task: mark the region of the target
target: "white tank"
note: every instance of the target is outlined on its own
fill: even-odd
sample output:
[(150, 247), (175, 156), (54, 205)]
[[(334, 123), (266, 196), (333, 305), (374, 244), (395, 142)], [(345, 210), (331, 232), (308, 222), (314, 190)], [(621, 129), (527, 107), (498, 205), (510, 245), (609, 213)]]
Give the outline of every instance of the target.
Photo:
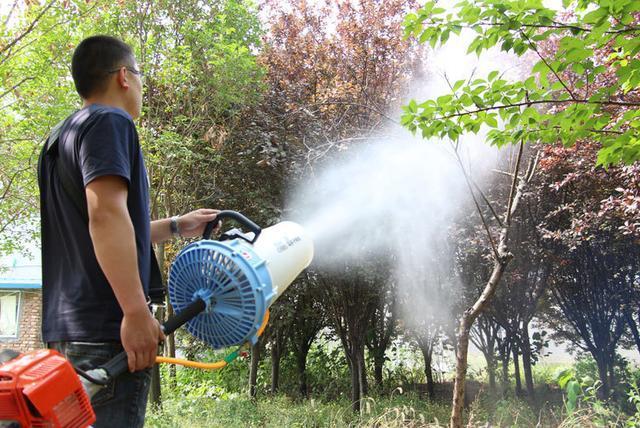
[(303, 227), (296, 223), (289, 221), (284, 221), (273, 226), (263, 229), (258, 239), (253, 245), (253, 249), (261, 259), (265, 261), (272, 280), (272, 285), (275, 295), (270, 303), (274, 302), (303, 270), (311, 263), (314, 251), (313, 243)]

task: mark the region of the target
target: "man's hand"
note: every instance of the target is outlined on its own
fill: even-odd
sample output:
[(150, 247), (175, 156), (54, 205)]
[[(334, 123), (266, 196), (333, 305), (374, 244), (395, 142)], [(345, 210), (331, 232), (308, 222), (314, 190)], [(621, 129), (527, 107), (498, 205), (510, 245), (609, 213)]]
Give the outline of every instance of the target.
[(121, 326), (121, 342), (127, 354), (129, 370), (132, 372), (142, 370), (153, 366), (158, 350), (158, 344), (165, 339), (159, 323), (153, 316), (146, 306), (136, 311), (124, 315)]
[[(207, 223), (213, 220), (220, 211), (213, 209), (206, 209), (202, 208), (191, 212), (180, 217), (178, 221), (178, 226), (181, 236), (187, 238), (196, 237), (203, 234)], [(222, 222), (218, 222), (214, 231), (214, 233), (219, 231)]]

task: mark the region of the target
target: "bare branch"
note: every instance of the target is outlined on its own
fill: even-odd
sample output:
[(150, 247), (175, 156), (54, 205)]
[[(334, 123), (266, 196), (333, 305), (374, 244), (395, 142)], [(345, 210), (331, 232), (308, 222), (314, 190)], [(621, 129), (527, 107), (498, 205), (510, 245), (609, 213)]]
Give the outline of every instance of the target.
[(540, 104), (558, 104), (573, 103), (586, 104), (607, 105), (633, 107), (640, 107), (640, 102), (630, 102), (608, 101), (591, 101), (587, 99), (570, 99), (566, 100), (543, 100), (529, 101), (517, 103), (496, 106), (492, 106), (469, 111), (454, 113), (448, 115), (437, 117), (436, 120), (440, 120), (463, 116), (488, 111), (517, 107), (528, 106)]
[(335, 101), (337, 102), (326, 102), (310, 104), (315, 106), (330, 105), (339, 105), (354, 106), (364, 108), (370, 110), (386, 119), (395, 124), (399, 124), (398, 121), (390, 117), (376, 108), (372, 106), (364, 104), (351, 102), (341, 102)]
[(536, 154), (532, 160), (530, 160), (525, 177), (526, 182), (529, 183), (532, 179), (536, 169), (540, 156), (540, 151), (537, 151)]
[[(502, 225), (493, 207), (479, 187), (472, 179), (467, 172), (458, 153), (459, 146), (458, 141), (456, 141), (454, 147), (455, 156), (459, 164), (465, 178), (465, 180), (484, 227), (491, 245), (494, 255), (497, 259), (499, 255), (493, 238), (488, 225), (473, 191), (471, 184), (472, 182), (483, 198), (485, 202), (501, 226)], [(453, 87), (446, 74), (443, 75), (449, 87), (453, 91)], [(454, 95), (457, 99), (458, 97), (454, 91)], [(472, 74), (475, 73), (475, 67)]]
[(15, 0), (6, 18), (4, 23), (4, 27), (8, 27), (7, 26), (14, 11), (15, 10), (19, 0)]
[(508, 201), (508, 206), (505, 218), (505, 223), (508, 228), (511, 224), (512, 208), (514, 201), (516, 189), (518, 182), (519, 171), (522, 155), (524, 148), (524, 141), (521, 140), (517, 156), (516, 164), (514, 169), (513, 178)]
[(52, 7), (56, 0), (51, 0), (45, 7), (24, 31), (12, 41), (6, 45), (0, 48), (0, 56), (5, 52), (10, 49), (14, 46), (34, 29), (38, 22), (45, 13)]
[[(69, 18), (63, 21), (58, 22), (42, 30), (41, 33), (45, 34), (54, 28), (59, 26), (63, 26), (68, 23), (73, 19)], [(82, 18), (86, 16), (91, 14), (98, 6), (100, 2), (95, 2), (92, 6), (76, 18)], [(29, 46), (34, 43), (38, 39), (32, 39), (32, 40), (24, 44), (17, 49), (13, 50), (12, 55), (16, 56), (15, 55)], [(0, 65), (4, 64), (10, 58), (9, 54), (0, 60)], [(51, 2), (55, 4), (55, 0)]]
[(541, 54), (536, 47), (536, 46), (522, 30), (520, 32), (522, 36), (526, 39), (530, 46), (530, 47), (543, 62), (565, 89), (571, 97), (573, 101), (577, 98), (558, 74), (548, 62)]
[[(553, 25), (519, 23), (519, 27), (525, 28), (546, 29), (571, 30), (579, 32), (588, 32), (592, 31), (592, 28), (582, 27), (577, 24), (553, 22)], [(488, 26), (490, 27), (507, 25), (509, 23), (501, 22), (491, 22), (483, 21), (473, 25), (454, 24), (456, 26), (462, 28), (469, 28), (473, 29), (477, 26)], [(640, 27), (627, 26), (626, 27), (618, 30), (610, 30), (605, 32), (605, 34), (622, 34), (640, 31)], [(426, 22), (427, 25), (432, 26), (441, 26), (443, 23), (431, 20), (430, 22)]]
[(499, 253), (489, 227), (478, 202), (472, 187), (471, 180), (466, 170), (457, 150), (456, 148), (455, 152), (455, 156), (463, 173), (466, 183), (472, 197), (474, 204), (483, 224), (483, 226), (486, 232), (495, 258), (499, 261)]
[(31, 80), (35, 80), (34, 79), (33, 77), (26, 77), (12, 87), (5, 91), (4, 93), (0, 94), (0, 99), (7, 95), (16, 89), (21, 85), (27, 81)]
[(493, 172), (507, 176), (511, 178), (513, 177), (513, 173), (508, 172), (495, 169), (492, 169), (492, 173)]
[(472, 182), (474, 186), (492, 213), (495, 219), (501, 228), (503, 224), (493, 206), (491, 203), (474, 180), (472, 180)]

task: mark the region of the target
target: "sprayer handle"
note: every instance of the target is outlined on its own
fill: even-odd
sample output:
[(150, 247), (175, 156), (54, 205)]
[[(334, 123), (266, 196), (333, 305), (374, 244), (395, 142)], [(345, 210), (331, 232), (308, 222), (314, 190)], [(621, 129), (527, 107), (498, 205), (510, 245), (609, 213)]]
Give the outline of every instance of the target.
[[(206, 302), (199, 298), (186, 307), (179, 313), (169, 319), (162, 325), (162, 329), (165, 335), (169, 335), (195, 317), (206, 309)], [(109, 381), (110, 380), (124, 373), (128, 370), (128, 360), (126, 352), (122, 351), (106, 363), (99, 367), (107, 371)]]
[(261, 227), (256, 224), (252, 221), (240, 213), (235, 211), (229, 210), (223, 210), (210, 222), (206, 226), (203, 235), (203, 239), (210, 239), (210, 236), (213, 230), (217, 225), (219, 221), (225, 218), (229, 218), (234, 220), (248, 228), (248, 229), (254, 233), (254, 237), (251, 243), (254, 244), (261, 232)]

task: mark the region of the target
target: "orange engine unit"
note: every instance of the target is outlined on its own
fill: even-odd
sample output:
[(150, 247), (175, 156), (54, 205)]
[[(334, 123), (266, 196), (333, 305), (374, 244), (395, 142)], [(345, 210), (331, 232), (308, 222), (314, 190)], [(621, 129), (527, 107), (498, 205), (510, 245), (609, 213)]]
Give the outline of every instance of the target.
[(72, 428), (86, 427), (95, 422), (95, 416), (88, 397), (73, 367), (61, 354), (53, 350), (44, 349), (20, 355), (14, 359), (0, 365), (0, 427), (57, 427)]

